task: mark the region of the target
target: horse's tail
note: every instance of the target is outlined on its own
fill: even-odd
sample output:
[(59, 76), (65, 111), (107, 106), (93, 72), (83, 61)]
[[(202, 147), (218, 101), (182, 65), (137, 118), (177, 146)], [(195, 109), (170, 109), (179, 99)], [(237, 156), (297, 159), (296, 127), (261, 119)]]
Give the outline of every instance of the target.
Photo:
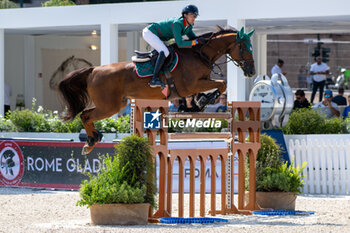
[(70, 120), (74, 119), (77, 114), (84, 110), (87, 104), (88, 104), (89, 98), (87, 90), (87, 79), (91, 73), (94, 67), (87, 67), (89, 68), (84, 68), (70, 72), (59, 84), (59, 88), (58, 89), (64, 100), (64, 101), (68, 106), (68, 110), (67, 114), (62, 118), (65, 120)]

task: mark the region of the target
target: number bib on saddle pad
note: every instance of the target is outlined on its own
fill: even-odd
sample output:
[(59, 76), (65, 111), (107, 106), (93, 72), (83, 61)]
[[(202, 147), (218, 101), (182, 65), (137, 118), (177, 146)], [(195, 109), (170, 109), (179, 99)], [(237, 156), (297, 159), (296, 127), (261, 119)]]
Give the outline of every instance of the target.
[[(154, 67), (151, 60), (150, 60), (146, 62), (133, 62), (135, 66), (136, 73), (140, 78), (144, 78), (152, 76), (154, 72)], [(160, 73), (162, 74), (166, 73), (173, 72), (177, 66), (179, 60), (178, 55), (175, 51), (175, 55), (176, 55), (172, 62), (166, 69), (164, 66)]]

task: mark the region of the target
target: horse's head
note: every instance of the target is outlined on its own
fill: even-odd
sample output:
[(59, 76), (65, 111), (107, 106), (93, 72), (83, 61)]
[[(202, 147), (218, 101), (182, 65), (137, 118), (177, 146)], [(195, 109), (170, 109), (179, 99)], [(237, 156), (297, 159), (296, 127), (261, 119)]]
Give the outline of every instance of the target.
[(254, 30), (250, 31), (249, 33), (245, 33), (244, 31), (244, 27), (241, 27), (243, 28), (239, 31), (237, 33), (235, 42), (232, 44), (227, 52), (230, 56), (239, 66), (244, 71), (244, 75), (248, 77), (252, 77), (255, 73), (255, 70), (252, 47), (250, 38), (254, 32)]

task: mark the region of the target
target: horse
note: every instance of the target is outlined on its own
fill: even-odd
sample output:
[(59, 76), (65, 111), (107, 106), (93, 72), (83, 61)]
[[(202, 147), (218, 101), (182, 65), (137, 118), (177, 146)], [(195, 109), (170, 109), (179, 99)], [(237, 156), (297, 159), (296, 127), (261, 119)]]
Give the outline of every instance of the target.
[[(66, 76), (59, 84), (58, 92), (62, 96), (64, 101), (68, 107), (67, 114), (62, 118), (65, 120), (71, 120), (82, 111), (80, 116), (87, 135), (88, 139), (83, 148), (82, 155), (89, 154), (97, 143), (102, 140), (102, 134), (96, 130), (93, 122), (107, 118), (119, 112), (121, 108), (126, 107), (128, 99), (167, 99), (162, 93), (162, 88), (151, 88), (148, 84), (151, 78), (145, 78), (141, 79), (137, 76), (133, 62), (120, 62), (107, 65), (92, 67), (88, 67), (73, 71)], [(175, 45), (172, 45), (174, 50), (177, 52), (179, 59), (176, 69), (172, 71), (171, 75), (179, 96), (184, 97), (193, 95), (211, 90), (216, 89), (214, 98), (216, 98), (226, 90), (226, 83), (222, 80), (213, 80), (209, 78), (215, 63), (221, 56), (226, 55), (228, 58), (228, 62), (232, 61), (243, 70), (245, 76), (251, 77), (255, 74), (255, 70), (250, 38), (254, 31), (245, 34), (243, 27), (240, 31), (220, 28), (218, 32), (212, 32), (204, 34), (198, 37), (205, 38), (205, 43), (189, 48), (179, 48)], [(93, 103), (94, 107), (87, 108), (91, 103)]]

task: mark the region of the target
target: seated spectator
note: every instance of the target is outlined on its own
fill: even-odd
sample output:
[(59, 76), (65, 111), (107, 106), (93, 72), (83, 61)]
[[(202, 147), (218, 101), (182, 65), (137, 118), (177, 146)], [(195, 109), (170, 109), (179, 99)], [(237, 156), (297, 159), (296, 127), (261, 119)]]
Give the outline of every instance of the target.
[(347, 118), (349, 118), (350, 116), (350, 94), (348, 97), (348, 101), (349, 105), (345, 107), (344, 111), (343, 111), (342, 115), (344, 119)]
[(222, 106), (219, 106), (216, 110), (216, 112), (226, 112), (227, 110), (227, 95), (225, 94), (223, 94), (219, 96), (219, 100)]
[(344, 89), (343, 87), (339, 87), (338, 90), (338, 95), (333, 98), (332, 101), (333, 102), (337, 104), (338, 105), (347, 105), (347, 102), (345, 97), (344, 96)]
[(178, 112), (199, 112), (200, 110), (200, 109), (195, 103), (194, 98), (193, 96), (189, 96), (185, 98), (186, 102), (185, 100), (184, 104), (181, 104), (178, 109)]
[(124, 116), (132, 114), (131, 113), (131, 104), (129, 100), (128, 103), (124, 110), (123, 114), (122, 115)]
[(215, 104), (211, 104), (207, 105), (207, 106), (204, 111), (205, 112), (216, 112), (219, 107), (222, 107), (222, 105), (220, 101), (220, 98), (217, 98), (214, 103)]
[(294, 105), (293, 109), (296, 110), (294, 109), (305, 108), (309, 108), (311, 105), (307, 99), (306, 100), (305, 94), (303, 90), (297, 90), (295, 93), (296, 100), (294, 101)]
[(169, 108), (169, 112), (178, 112), (178, 111), (180, 104), (180, 99), (174, 99), (176, 100), (172, 100), (170, 103)]
[(321, 113), (324, 113), (328, 119), (329, 118), (336, 116), (339, 117), (340, 115), (338, 108), (338, 106), (336, 103), (332, 102), (333, 94), (331, 90), (327, 89), (324, 94), (324, 100), (312, 106), (312, 108)]

